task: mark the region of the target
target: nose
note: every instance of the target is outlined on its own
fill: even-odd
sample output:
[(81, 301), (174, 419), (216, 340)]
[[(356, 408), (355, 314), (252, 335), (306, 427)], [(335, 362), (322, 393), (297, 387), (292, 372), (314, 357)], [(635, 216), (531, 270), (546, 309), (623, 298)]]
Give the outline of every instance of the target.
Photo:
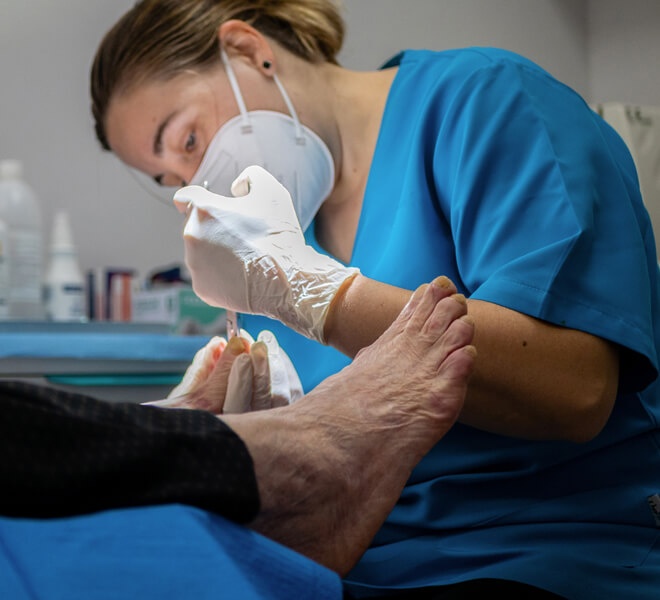
[(165, 170), (161, 178), (161, 183), (166, 186), (175, 187), (187, 186), (193, 178), (199, 167), (199, 163), (186, 161), (176, 160), (178, 161), (167, 161), (170, 163), (163, 165)]
[(185, 185), (191, 184), (190, 183), (198, 169), (201, 161), (186, 161), (186, 163), (180, 167), (180, 171), (181, 177)]

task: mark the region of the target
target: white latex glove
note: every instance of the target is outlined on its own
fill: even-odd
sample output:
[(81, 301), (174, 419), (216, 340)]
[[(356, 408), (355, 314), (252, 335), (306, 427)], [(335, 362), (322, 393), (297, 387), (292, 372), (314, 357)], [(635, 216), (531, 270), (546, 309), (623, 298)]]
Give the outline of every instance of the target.
[[(224, 338), (214, 337), (208, 344), (198, 351), (183, 377), (182, 382), (173, 389), (165, 400), (143, 403), (164, 408), (184, 408), (210, 410), (217, 413), (237, 413), (283, 406), (299, 399), (303, 394), (301, 383), (290, 359), (280, 347), (274, 335), (268, 331), (261, 331), (256, 342), (245, 330), (241, 330), (241, 337), (249, 341), (250, 353), (243, 353), (231, 358), (221, 357), (228, 344)], [(215, 397), (221, 390), (226, 390), (223, 398)]]
[(242, 329), (240, 334), (251, 343), (249, 359), (247, 355), (241, 355), (234, 362), (231, 369), (223, 413), (240, 413), (257, 410), (262, 410), (290, 404), (303, 396), (302, 386), (296, 371), (288, 356), (278, 343), (274, 335), (269, 331), (261, 331), (256, 342)]
[(345, 267), (335, 260), (319, 253), (306, 244), (288, 192), (276, 179), (261, 167), (251, 165), (232, 184), (232, 193), (241, 198), (229, 198), (214, 194), (199, 186), (188, 186), (177, 191), (173, 199), (179, 211), (187, 215), (184, 231), (186, 263), (191, 274), (195, 293), (209, 304), (247, 313), (266, 315), (280, 321), (309, 338), (325, 343), (323, 331), (330, 303), (344, 282), (358, 273), (358, 269)]

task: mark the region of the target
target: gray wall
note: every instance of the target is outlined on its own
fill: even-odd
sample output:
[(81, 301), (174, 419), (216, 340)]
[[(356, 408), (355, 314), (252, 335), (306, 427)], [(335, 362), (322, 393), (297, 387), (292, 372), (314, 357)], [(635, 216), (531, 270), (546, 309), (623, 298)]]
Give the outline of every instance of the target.
[[(89, 110), (88, 75), (93, 54), (102, 35), (131, 4), (133, 0), (0, 0), (0, 158), (12, 157), (24, 160), (29, 180), (41, 198), (47, 232), (55, 208), (66, 208), (70, 214), (83, 268), (102, 266), (134, 267), (143, 275), (154, 267), (183, 259), (179, 217), (164, 195), (164, 205), (149, 193), (150, 188), (110, 155), (101, 151), (94, 138)], [(348, 33), (341, 59), (345, 66), (357, 69), (373, 69), (403, 47), (441, 49), (470, 45), (493, 45), (507, 48), (528, 56), (591, 100), (622, 100), (659, 105), (657, 66), (659, 52), (660, 1), (647, 0), (480, 0), (345, 0)]]
[(589, 0), (588, 9), (589, 34), (588, 39), (588, 66), (590, 99), (594, 102), (610, 102), (614, 101), (634, 104), (660, 106), (660, 0)]
[(358, 69), (369, 69), (379, 65), (388, 57), (405, 48), (426, 48), (438, 50), (474, 45), (502, 47), (522, 54), (535, 61), (583, 94), (587, 94), (587, 39), (586, 4), (580, 0), (407, 0), (345, 0), (348, 34), (342, 56), (345, 63)]

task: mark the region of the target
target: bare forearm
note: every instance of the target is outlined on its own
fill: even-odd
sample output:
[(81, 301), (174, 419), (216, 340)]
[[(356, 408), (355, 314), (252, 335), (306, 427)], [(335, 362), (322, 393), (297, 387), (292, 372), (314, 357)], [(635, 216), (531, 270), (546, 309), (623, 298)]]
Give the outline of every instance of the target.
[[(605, 423), (611, 411), (616, 393), (618, 380), (618, 355), (613, 345), (583, 332), (555, 326), (491, 303), (468, 299), (469, 313), (475, 321), (475, 344), (479, 355), (460, 419), (462, 423), (495, 433), (530, 439), (564, 439), (584, 442), (597, 434)], [(358, 276), (333, 305), (326, 332), (329, 344), (350, 356), (375, 339), (388, 325), (409, 298), (409, 291)]]
[(334, 300), (326, 321), (325, 330), (327, 343), (353, 359), (359, 350), (373, 343), (395, 319), (410, 298), (411, 291), (386, 284), (358, 275), (347, 283)]

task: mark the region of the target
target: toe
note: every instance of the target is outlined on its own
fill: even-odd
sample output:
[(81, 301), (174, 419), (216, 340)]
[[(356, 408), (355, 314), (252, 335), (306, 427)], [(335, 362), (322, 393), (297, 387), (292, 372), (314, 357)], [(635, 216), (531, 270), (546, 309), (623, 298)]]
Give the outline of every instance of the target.
[(472, 343), (474, 335), (474, 322), (471, 316), (465, 315), (451, 322), (444, 333), (437, 340), (433, 345), (432, 353), (433, 355), (433, 360), (437, 361), (438, 368), (442, 365), (442, 361), (453, 352)]
[(407, 327), (415, 334), (421, 331), (426, 321), (434, 311), (435, 307), (445, 298), (455, 293), (456, 289), (452, 282), (446, 277), (442, 276), (432, 281), (423, 291), (409, 318)]
[(429, 337), (432, 344), (441, 337), (452, 322), (464, 315), (467, 314), (467, 303), (465, 297), (461, 294), (454, 294), (454, 295), (440, 299), (434, 306), (432, 311), (428, 316), (421, 328), (421, 332), (425, 337)]

